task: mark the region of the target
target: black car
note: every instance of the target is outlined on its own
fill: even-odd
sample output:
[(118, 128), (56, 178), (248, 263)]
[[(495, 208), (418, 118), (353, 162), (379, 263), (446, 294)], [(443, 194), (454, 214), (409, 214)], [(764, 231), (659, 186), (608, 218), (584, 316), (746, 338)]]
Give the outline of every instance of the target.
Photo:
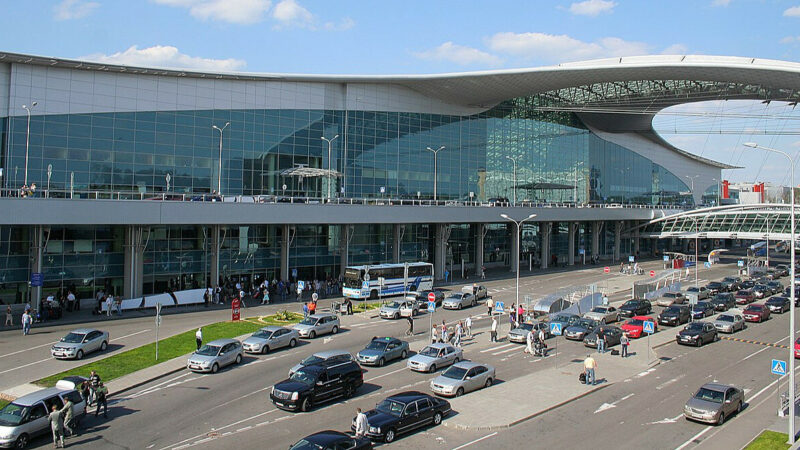
[(701, 319), (713, 315), (715, 308), (710, 302), (702, 301), (692, 306), (692, 319)]
[(727, 311), (727, 310), (735, 307), (736, 303), (734, 295), (731, 293), (719, 293), (714, 296), (710, 301), (714, 307), (718, 311)]
[(445, 292), (441, 290), (435, 289), (437, 290), (427, 290), (419, 291), (411, 293), (407, 296), (414, 296), (418, 304), (422, 305), (424, 304), (427, 308), (428, 296), (430, 293), (434, 293), (435, 297), (435, 302), (437, 306), (441, 306), (442, 302), (445, 297)]
[(725, 286), (720, 282), (718, 282), (714, 281), (716, 282), (711, 282), (709, 283), (705, 286), (711, 296), (718, 294), (718, 293), (726, 291), (726, 290)]
[(364, 449), (373, 449), (372, 443), (369, 439), (360, 437), (354, 437), (337, 431), (327, 430), (312, 434), (301, 439), (296, 443), (289, 447), (289, 450), (330, 450), (353, 449), (357, 450)]
[(584, 338), (583, 342), (586, 347), (597, 348), (597, 332), (602, 328), (605, 344), (605, 348), (609, 348), (620, 343), (621, 337), (623, 333), (619, 327), (607, 325), (605, 325), (595, 329)]
[(688, 305), (671, 305), (661, 312), (657, 317), (658, 324), (674, 326), (689, 322), (691, 313)]
[(646, 315), (652, 313), (652, 307), (651, 303), (647, 300), (641, 299), (633, 299), (627, 301), (619, 308), (619, 312), (620, 316), (627, 317), (632, 317), (638, 315)]
[(753, 296), (757, 299), (762, 299), (768, 297), (772, 294), (772, 290), (767, 285), (763, 284), (756, 284), (752, 289)]
[(781, 275), (782, 276), (789, 276), (790, 272), (790, 267), (784, 264), (780, 264), (775, 267), (775, 268)]
[(771, 313), (783, 313), (791, 310), (791, 303), (789, 297), (778, 296), (774, 296), (767, 300), (765, 304), (769, 309)]
[(699, 347), (707, 343), (713, 342), (717, 340), (717, 330), (713, 324), (706, 322), (698, 321), (687, 325), (686, 327), (676, 335), (676, 340), (678, 344), (695, 345)]
[(740, 289), (741, 283), (741, 278), (732, 276), (724, 278), (721, 282), (726, 288), (727, 291), (732, 292)]
[(756, 284), (757, 283), (753, 280), (747, 280), (740, 283), (740, 289), (752, 289)]
[[(394, 441), (398, 434), (402, 434), (417, 428), (430, 424), (439, 425), (444, 417), (451, 412), (451, 407), (448, 401), (419, 392), (410, 391), (401, 393), (388, 397), (375, 406), (376, 408), (365, 412), (369, 425), (367, 435), (371, 440), (381, 440), (388, 443)], [(351, 426), (351, 430), (355, 431), (355, 417)]]
[[(795, 289), (794, 293), (795, 295), (795, 307), (800, 306), (800, 289)], [(788, 286), (784, 289), (783, 296), (787, 297), (791, 297), (792, 291), (791, 286)]]
[(779, 281), (771, 281), (766, 284), (768, 288), (770, 288), (773, 294), (779, 293), (783, 291), (785, 289), (784, 288), (783, 284)]
[(289, 378), (274, 385), (269, 398), (278, 408), (290, 411), (300, 411), (307, 412), (316, 404), (332, 400), (340, 397), (351, 398), (363, 383), (363, 372), (360, 366), (354, 361), (335, 361), (328, 363), (322, 363), (305, 366), (293, 373)]

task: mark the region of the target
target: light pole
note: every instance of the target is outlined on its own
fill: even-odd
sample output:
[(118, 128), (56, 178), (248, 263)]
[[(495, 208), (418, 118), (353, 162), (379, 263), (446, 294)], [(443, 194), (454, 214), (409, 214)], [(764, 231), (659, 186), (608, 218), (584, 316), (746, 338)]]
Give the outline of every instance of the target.
[(31, 109), (38, 105), (38, 102), (34, 101), (29, 108), (27, 105), (22, 105), (22, 108), (26, 110), (27, 114), (26, 144), (25, 164), (24, 177), (24, 185), (27, 186), (28, 182), (28, 175), (29, 147), (30, 125), (31, 113)]
[(578, 181), (578, 167), (583, 166), (583, 161), (579, 161), (576, 165), (575, 168), (574, 187), (573, 200), (576, 206), (578, 203), (577, 195)]
[(434, 156), (434, 185), (433, 200), (436, 201), (437, 199), (437, 187), (438, 171), (438, 167), (437, 160), (438, 152), (445, 149), (445, 146), (441, 146), (435, 150), (430, 147), (425, 148), (429, 151), (433, 152)]
[(46, 197), (49, 198), (50, 183), (53, 169), (52, 164), (48, 164), (47, 169), (47, 188)]
[(714, 178), (711, 179), (717, 183), (717, 202), (715, 206), (720, 206), (721, 198), (721, 184), (720, 186), (721, 180)]
[(513, 203), (515, 206), (517, 201), (516, 197), (517, 175), (517, 157), (507, 156), (505, 157), (513, 162), (513, 187), (512, 185), (513, 191)]
[(683, 175), (687, 178), (690, 179), (691, 183), (691, 189), (690, 189), (694, 206), (696, 206), (696, 204), (694, 196), (694, 179), (700, 176), (701, 175), (688, 176), (690, 175)]
[(518, 221), (511, 218), (506, 214), (501, 214), (501, 217), (512, 222), (516, 225), (517, 242), (516, 255), (514, 255), (514, 259), (512, 261), (512, 265), (516, 260), (516, 292), (515, 311), (517, 311), (519, 307), (519, 274), (520, 270), (519, 259), (519, 250), (521, 238), (520, 236), (521, 228), (522, 223), (535, 217), (536, 217), (536, 214), (531, 214), (527, 217)]
[[(791, 285), (790, 294), (790, 305), (795, 305), (795, 204), (794, 181), (794, 160), (789, 154), (783, 151), (758, 145), (752, 142), (746, 142), (745, 146), (780, 154), (787, 158), (790, 166), (791, 205), (790, 216), (791, 223), (790, 232), (791, 237), (790, 264), (790, 280)], [(789, 381), (789, 445), (795, 444), (795, 374), (794, 353), (795, 331), (795, 308), (790, 306), (789, 343), (788, 347), (789, 351), (787, 365), (788, 363)]]
[(322, 135), (321, 140), (326, 141), (328, 145), (328, 184), (327, 195), (329, 202), (331, 197), (331, 166), (332, 162), (331, 160), (332, 142), (340, 137), (337, 133), (332, 139), (328, 139)]
[(226, 122), (226, 124), (221, 128), (217, 127), (216, 125), (212, 125), (212, 129), (214, 129), (218, 131), (220, 135), (219, 142), (219, 165), (218, 182), (218, 186), (217, 195), (222, 195), (221, 188), (222, 164), (222, 155), (223, 137), (223, 133), (226, 128), (230, 125), (230, 122)]

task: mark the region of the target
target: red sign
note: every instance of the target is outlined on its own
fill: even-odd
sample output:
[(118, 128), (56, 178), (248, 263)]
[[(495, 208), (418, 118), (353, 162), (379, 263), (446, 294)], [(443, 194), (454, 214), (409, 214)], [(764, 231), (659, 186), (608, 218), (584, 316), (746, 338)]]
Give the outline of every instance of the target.
[(651, 277), (654, 277), (655, 275), (655, 271), (651, 270), (649, 273)]
[(231, 304), (232, 321), (239, 321), (240, 319), (240, 301), (238, 298), (234, 298)]
[(435, 293), (431, 292), (432, 293), (429, 293), (427, 297), (429, 302), (435, 302)]
[(605, 266), (603, 270), (604, 272), (605, 273), (610, 273), (610, 268), (606, 266), (606, 268)]

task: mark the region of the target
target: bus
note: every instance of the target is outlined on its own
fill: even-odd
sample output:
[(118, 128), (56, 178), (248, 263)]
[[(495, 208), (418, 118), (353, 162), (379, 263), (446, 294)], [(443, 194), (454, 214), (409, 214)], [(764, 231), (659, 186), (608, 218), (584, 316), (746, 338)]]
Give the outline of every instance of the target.
[(764, 241), (762, 241), (757, 243), (750, 246), (747, 253), (747, 257), (757, 257), (766, 256), (767, 252), (767, 243)]
[[(343, 296), (354, 299), (375, 299), (388, 295), (399, 295), (409, 291), (417, 291), (433, 289), (433, 265), (425, 262), (415, 262), (413, 263), (387, 264), (356, 266), (347, 267), (344, 274), (343, 287)], [(383, 279), (383, 286), (380, 285), (380, 279)]]

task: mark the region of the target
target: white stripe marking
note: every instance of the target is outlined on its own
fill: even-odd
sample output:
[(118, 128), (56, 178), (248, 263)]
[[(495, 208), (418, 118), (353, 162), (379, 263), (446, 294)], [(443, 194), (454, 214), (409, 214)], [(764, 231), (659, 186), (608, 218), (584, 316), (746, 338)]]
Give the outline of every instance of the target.
[(498, 434), (498, 432), (494, 432), (490, 434), (474, 440), (460, 446), (454, 448), (453, 450), (459, 450), (466, 447), (486, 439), (493, 437)]
[(515, 346), (519, 344), (513, 343), (506, 343), (506, 344), (491, 348), (485, 349), (480, 351), (480, 353), (485, 353), (499, 350), (510, 346)]

